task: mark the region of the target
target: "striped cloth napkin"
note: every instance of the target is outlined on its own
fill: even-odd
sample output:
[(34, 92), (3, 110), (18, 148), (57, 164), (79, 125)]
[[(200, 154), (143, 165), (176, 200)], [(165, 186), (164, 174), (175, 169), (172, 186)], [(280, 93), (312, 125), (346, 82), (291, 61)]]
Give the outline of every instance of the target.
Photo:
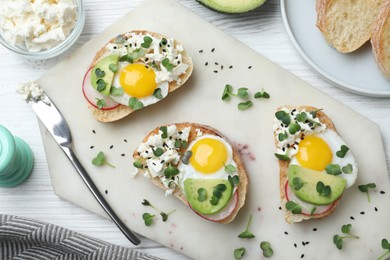
[(112, 260), (159, 260), (161, 259), (129, 248), (122, 247), (110, 244), (94, 238), (83, 235), (55, 225), (31, 219), (8, 215), (0, 215), (0, 260), (23, 260), (27, 259), (36, 260), (93, 260), (97, 259)]

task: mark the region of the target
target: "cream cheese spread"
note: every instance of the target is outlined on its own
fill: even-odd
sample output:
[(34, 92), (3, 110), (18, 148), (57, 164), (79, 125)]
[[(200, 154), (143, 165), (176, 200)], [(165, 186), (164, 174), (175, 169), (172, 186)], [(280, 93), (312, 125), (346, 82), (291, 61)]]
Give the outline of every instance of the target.
[(72, 0), (2, 0), (0, 7), (0, 21), (1, 33), (4, 39), (10, 44), (32, 52), (38, 52), (42, 50), (49, 49), (64, 41), (71, 31), (75, 26), (77, 18), (77, 7)]

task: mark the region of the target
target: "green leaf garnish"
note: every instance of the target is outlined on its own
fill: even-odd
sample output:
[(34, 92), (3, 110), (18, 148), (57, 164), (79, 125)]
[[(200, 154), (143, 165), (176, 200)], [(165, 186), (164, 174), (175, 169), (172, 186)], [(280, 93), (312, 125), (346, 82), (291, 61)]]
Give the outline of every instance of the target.
[(180, 149), (184, 148), (184, 149), (188, 147), (188, 142), (184, 140), (181, 140), (177, 139), (174, 144), (175, 148)]
[(234, 173), (237, 170), (235, 166), (231, 164), (227, 164), (229, 165), (225, 165), (224, 168), (225, 172), (229, 173), (230, 174)]
[(241, 98), (242, 99), (247, 98), (248, 96), (248, 88), (239, 88), (237, 92), (237, 96)]
[(160, 157), (163, 153), (164, 155), (164, 150), (163, 149), (159, 147), (160, 148), (158, 148), (154, 150), (154, 148), (152, 148), (153, 153), (156, 157)]
[(293, 135), (301, 130), (301, 128), (299, 124), (297, 123), (292, 123), (294, 124), (290, 124), (288, 128), (289, 133)]
[(192, 151), (190, 150), (186, 150), (188, 151), (185, 151), (181, 159), (181, 160), (184, 164), (188, 164), (190, 159), (192, 156)]
[(143, 169), (143, 163), (141, 161), (137, 160), (133, 162), (133, 166), (136, 168), (141, 169)]
[(262, 241), (260, 244), (260, 247), (263, 251), (263, 256), (264, 256), (268, 258), (272, 256), (273, 254), (273, 249), (271, 247), (270, 243), (266, 241)]
[(179, 175), (179, 171), (178, 168), (175, 167), (170, 164), (169, 164), (167, 168), (164, 171), (164, 175), (166, 179), (170, 179), (177, 175), (178, 173)]
[(326, 172), (331, 175), (338, 175), (342, 173), (340, 166), (341, 165), (335, 164), (328, 164), (325, 168)]
[(153, 40), (152, 38), (148, 36), (144, 36), (143, 40), (145, 41), (140, 45), (144, 48), (149, 48)]
[(162, 130), (161, 138), (165, 139), (168, 138), (167, 126), (164, 126), (160, 127), (161, 132)]
[(101, 109), (106, 106), (106, 101), (104, 99), (100, 99), (96, 98), (97, 102), (96, 104), (99, 109)]
[(103, 78), (105, 75), (105, 71), (100, 69), (101, 68), (96, 68), (95, 70), (95, 74), (97, 78)]
[(249, 227), (252, 220), (252, 215), (250, 215), (249, 219), (246, 226), (245, 230), (238, 235), (239, 238), (246, 238), (250, 239), (255, 237), (255, 235), (249, 231)]
[(317, 208), (318, 207), (313, 207), (310, 212), (310, 215), (313, 215)]
[(229, 175), (228, 177), (228, 181), (229, 181), (233, 188), (239, 184), (239, 177), (238, 175), (234, 175), (234, 176)]
[(307, 113), (303, 112), (300, 113), (296, 115), (296, 119), (298, 122), (302, 122), (303, 123), (307, 120), (308, 116)]
[(226, 101), (231, 99), (230, 98), (230, 97), (233, 91), (233, 87), (231, 85), (227, 84), (226, 83), (222, 96), (222, 100)]
[(343, 246), (343, 239), (348, 238), (360, 239), (359, 238), (359, 237), (350, 233), (351, 231), (352, 225), (350, 224), (346, 224), (341, 227), (341, 230), (343, 234), (346, 234), (346, 236), (341, 236), (337, 234), (333, 236), (333, 242), (339, 250), (342, 250)]
[(106, 83), (103, 79), (99, 79), (96, 81), (97, 87), (97, 91), (101, 92), (102, 91), (106, 88)]
[(134, 110), (138, 110), (142, 108), (143, 108), (143, 103), (138, 100), (137, 98), (133, 97), (132, 97), (129, 99), (129, 103), (128, 104), (130, 108)]
[(349, 150), (349, 148), (345, 145), (341, 145), (340, 150), (336, 152), (337, 157), (342, 158), (344, 158), (346, 154)]
[(289, 126), (291, 122), (291, 118), (289, 114), (289, 113), (286, 112), (282, 110), (275, 112), (275, 116), (278, 120), (283, 121), (281, 122), (287, 126)]
[(329, 185), (325, 185), (323, 182), (319, 181), (316, 186), (316, 190), (319, 194), (320, 196), (324, 196), (326, 197), (330, 195), (331, 191), (331, 187)]
[(258, 92), (254, 94), (254, 98), (256, 99), (261, 98), (269, 99), (270, 97), (270, 95), (266, 92), (263, 90), (260, 92)]
[(294, 177), (292, 180), (292, 183), (294, 190), (298, 190), (302, 188), (304, 185), (304, 183), (300, 180), (302, 179), (298, 177)]
[(145, 57), (145, 51), (142, 49), (135, 49), (132, 53), (131, 55), (133, 60), (134, 61), (138, 60), (138, 59), (143, 57), (144, 55)]
[(317, 113), (322, 110), (324, 109), (318, 109), (316, 110), (310, 111), (310, 113), (314, 119), (315, 118), (317, 117)]
[(151, 215), (150, 213), (143, 213), (142, 217), (146, 226), (149, 226), (153, 224), (153, 219), (155, 215)]
[(161, 89), (160, 88), (156, 88), (153, 93), (153, 96), (157, 98), (158, 99), (162, 99), (163, 97), (161, 91)]
[(111, 87), (110, 91), (110, 95), (115, 96), (122, 96), (124, 93), (124, 89), (121, 87)]
[(104, 153), (101, 150), (94, 159), (93, 157), (92, 164), (96, 166), (100, 166), (105, 164), (113, 168), (115, 168), (115, 166), (111, 164), (106, 161)]
[(109, 70), (115, 73), (118, 71), (118, 68), (116, 64), (112, 63), (109, 65)]
[(290, 157), (285, 154), (280, 154), (276, 153), (274, 154), (277, 159), (284, 161), (290, 161), (291, 159)]
[(302, 213), (302, 209), (300, 205), (299, 204), (294, 202), (295, 201), (289, 201), (285, 204), (286, 210), (290, 211), (294, 214), (300, 214)]
[(198, 196), (198, 201), (202, 202), (206, 200), (207, 198), (207, 192), (205, 188), (200, 188), (197, 190)]
[(170, 60), (168, 58), (164, 58), (166, 59), (163, 59), (162, 63), (163, 67), (164, 67), (168, 70), (166, 71), (172, 71), (174, 67), (174, 66), (171, 62), (170, 64)]
[(126, 62), (124, 61), (131, 63), (135, 62), (134, 61), (133, 57), (131, 56), (133, 55), (127, 54), (124, 55), (119, 58), (119, 62)]
[(125, 41), (125, 39), (123, 35), (117, 35), (115, 39), (115, 43), (119, 44), (123, 44)]
[(281, 142), (287, 139), (288, 138), (288, 134), (286, 131), (283, 133), (279, 133), (278, 136), (278, 140)]
[(384, 249), (385, 250), (383, 254), (379, 256), (377, 260), (380, 260), (385, 259), (386, 256), (390, 254), (390, 244), (387, 239), (382, 239), (381, 244), (382, 249)]
[(145, 198), (141, 204), (145, 206), (152, 206), (150, 202), (147, 200)]
[(241, 110), (246, 110), (252, 106), (253, 104), (253, 102), (251, 101), (245, 101), (247, 102), (242, 102), (238, 104), (238, 109)]
[(347, 165), (342, 167), (342, 172), (347, 173), (345, 174), (349, 174), (352, 173), (353, 169), (353, 167), (350, 163), (348, 164)]
[(222, 196), (222, 194), (227, 188), (225, 184), (221, 183), (213, 187), (213, 194), (211, 198), (210, 203), (213, 205), (217, 205), (219, 201)]
[(245, 252), (245, 248), (241, 247), (242, 248), (238, 248), (234, 250), (234, 258), (236, 259), (240, 259), (244, 256)]
[(368, 202), (370, 202), (370, 199), (369, 188), (373, 189), (376, 188), (376, 184), (374, 183), (370, 183), (363, 185), (359, 185), (358, 188), (360, 191), (367, 194)]

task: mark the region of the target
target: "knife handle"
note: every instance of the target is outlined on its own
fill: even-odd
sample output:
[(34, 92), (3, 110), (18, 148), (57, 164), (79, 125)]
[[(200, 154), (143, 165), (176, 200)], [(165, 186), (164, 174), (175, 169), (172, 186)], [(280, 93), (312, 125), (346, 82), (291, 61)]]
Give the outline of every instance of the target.
[(121, 231), (127, 238), (130, 241), (135, 245), (139, 245), (141, 241), (120, 219), (112, 209), (99, 191), (87, 172), (86, 171), (71, 148), (62, 146), (63, 150), (67, 155), (70, 160), (85, 183), (96, 199), (110, 217), (118, 227)]

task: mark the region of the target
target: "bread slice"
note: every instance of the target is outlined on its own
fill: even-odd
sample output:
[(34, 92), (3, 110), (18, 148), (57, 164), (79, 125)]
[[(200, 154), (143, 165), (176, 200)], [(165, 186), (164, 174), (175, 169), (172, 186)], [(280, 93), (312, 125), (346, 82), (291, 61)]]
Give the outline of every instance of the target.
[[(175, 124), (178, 130), (182, 130), (187, 127), (190, 127), (190, 131), (188, 139), (188, 144), (190, 144), (198, 135), (199, 130), (203, 135), (206, 134), (214, 135), (220, 137), (224, 140), (231, 145), (233, 154), (232, 157), (234, 161), (237, 165), (236, 169), (239, 177), (239, 183), (237, 187), (238, 195), (238, 200), (237, 205), (229, 216), (217, 222), (224, 224), (230, 223), (236, 216), (245, 203), (246, 197), (248, 190), (249, 179), (248, 178), (243, 161), (242, 160), (239, 152), (229, 140), (224, 136), (216, 130), (209, 126), (193, 123), (186, 122), (184, 123), (177, 123)], [(184, 203), (184, 204), (189, 205), (185, 195), (179, 187), (175, 187), (172, 195), (174, 196)], [(159, 177), (152, 177), (150, 180), (153, 184), (166, 191), (169, 189), (162, 183)], [(159, 132), (160, 127), (157, 127), (146, 135), (142, 142), (146, 142), (150, 136), (157, 135)], [(142, 159), (138, 153), (136, 148), (133, 154), (134, 160)], [(183, 154), (186, 151), (183, 148), (179, 151)], [(141, 173), (145, 173), (145, 169), (141, 169)]]
[[(333, 203), (333, 207), (329, 210), (321, 214), (310, 215), (298, 214), (294, 214), (290, 211), (286, 210), (287, 196), (285, 190), (285, 185), (288, 179), (288, 167), (291, 162), (287, 161), (279, 160), (280, 174), (279, 173), (280, 181), (280, 187), (281, 207), (284, 212), (286, 222), (291, 223), (299, 222), (310, 219), (315, 218), (320, 218), (325, 217), (331, 214), (335, 209), (341, 197), (337, 201)], [(283, 106), (284, 108), (288, 108), (289, 110), (296, 109), (297, 111), (301, 111), (306, 110), (307, 112), (312, 111), (319, 111), (315, 114), (321, 123), (326, 125), (326, 128), (337, 132), (335, 126), (329, 117), (323, 112), (316, 107), (308, 106), (300, 106), (296, 107), (292, 106)], [(278, 141), (276, 134), (274, 134), (275, 145)]]
[(374, 23), (372, 34), (371, 42), (376, 61), (379, 67), (383, 73), (387, 78), (390, 78), (390, 1), (386, 1), (381, 7), (379, 14), (377, 18)]
[[(100, 109), (94, 106), (87, 102), (89, 108), (92, 112), (93, 116), (99, 121), (104, 122), (111, 122), (116, 121), (125, 117), (135, 111), (128, 106), (120, 105), (114, 109), (106, 110)], [(178, 80), (169, 82), (169, 88), (168, 93), (173, 92), (184, 84), (188, 79), (191, 75), (193, 70), (193, 66), (192, 59), (185, 49), (182, 53), (182, 62), (189, 65), (189, 66), (185, 73), (180, 75)], [(89, 67), (93, 68), (100, 59), (109, 54), (108, 48), (106, 48), (108, 44), (115, 42), (116, 38), (114, 37), (104, 46), (98, 51)], [(151, 32), (143, 30), (134, 30), (127, 33), (134, 33), (144, 35), (148, 34), (159, 39), (165, 38), (167, 39), (169, 38), (161, 34), (155, 32)], [(175, 40), (174, 41), (175, 46), (177, 46), (181, 43)], [(125, 33), (121, 35), (125, 37)]]
[(377, 16), (383, 0), (317, 0), (316, 4), (317, 20), (316, 25), (322, 33), (328, 43), (341, 53), (348, 53), (357, 49), (370, 39), (374, 20)]

